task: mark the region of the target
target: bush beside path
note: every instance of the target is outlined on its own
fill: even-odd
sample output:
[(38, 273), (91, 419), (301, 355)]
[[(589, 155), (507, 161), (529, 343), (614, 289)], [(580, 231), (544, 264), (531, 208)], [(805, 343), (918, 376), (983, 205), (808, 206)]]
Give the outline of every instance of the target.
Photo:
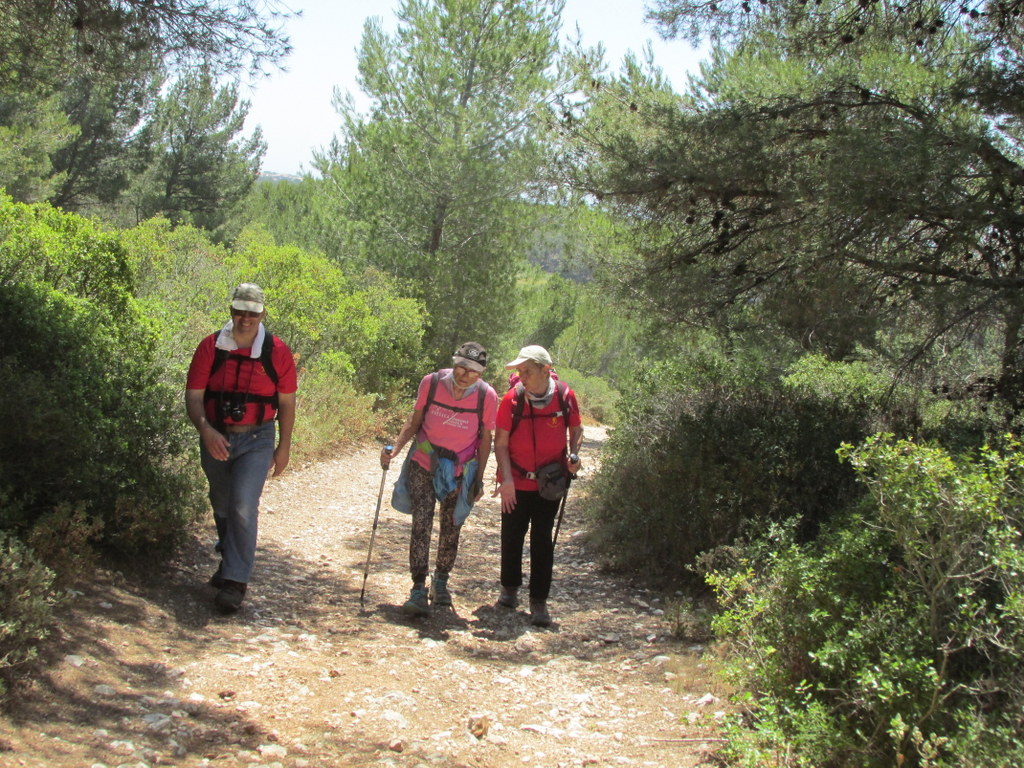
[(216, 613), (206, 581), (216, 564), (207, 528), (171, 566), (138, 576), (102, 572), (72, 593), (47, 667), (0, 720), (0, 765), (56, 768), (182, 766), (266, 766), (270, 768), (472, 766), (476, 768), (590, 766), (681, 768), (709, 764), (720, 742), (715, 727), (724, 707), (724, 693), (701, 658), (702, 645), (673, 637), (665, 598), (600, 570), (588, 545), (580, 506), (606, 433), (600, 427), (587, 427), (584, 453), (589, 465), (572, 489), (559, 536), (551, 601), (552, 628), (533, 628), (526, 612), (498, 608), (499, 501), (485, 496), (465, 525), (458, 563), (450, 580), (455, 604), (421, 620), (407, 619), (399, 609), (408, 592), (408, 517), (389, 508), (388, 499), (398, 468), (389, 471), (362, 606), (359, 597), (382, 472), (373, 447), (291, 471), (267, 484), (256, 573), (242, 610), (231, 617)]

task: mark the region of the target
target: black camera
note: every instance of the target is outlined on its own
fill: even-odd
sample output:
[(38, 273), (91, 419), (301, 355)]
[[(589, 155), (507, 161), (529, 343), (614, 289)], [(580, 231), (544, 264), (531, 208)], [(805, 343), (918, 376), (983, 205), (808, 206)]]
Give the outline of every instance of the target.
[(246, 405), (244, 399), (240, 402), (234, 398), (229, 396), (222, 400), (220, 403), (221, 416), (224, 421), (229, 421), (239, 422), (245, 417), (246, 411)]

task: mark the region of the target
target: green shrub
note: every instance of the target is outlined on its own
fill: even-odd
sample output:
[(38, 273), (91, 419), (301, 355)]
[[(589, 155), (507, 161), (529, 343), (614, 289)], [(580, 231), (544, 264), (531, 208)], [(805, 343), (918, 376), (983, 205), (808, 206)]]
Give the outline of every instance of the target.
[(1020, 539), (1024, 521), (1024, 455), (1013, 441), (1001, 453), (986, 449), (959, 461), (937, 447), (883, 437), (868, 439), (857, 449), (845, 445), (840, 453), (870, 491), (860, 508), (831, 522), (814, 542), (800, 544), (785, 527), (748, 549), (735, 551), (732, 565), (709, 575), (723, 608), (713, 627), (734, 651), (731, 668), (735, 682), (752, 694), (743, 737), (732, 740), (727, 751), (739, 765), (758, 765), (762, 750), (791, 756), (777, 765), (856, 766), (936, 766), (1019, 765), (1024, 754), (1024, 730), (1018, 716), (1024, 701), (1024, 556)]
[(211, 242), (208, 233), (190, 226), (172, 226), (167, 219), (152, 219), (119, 234), (136, 275), (135, 291), (138, 305), (154, 329), (157, 358), (164, 361), (168, 384), (181, 387), (193, 353), (200, 339), (225, 325), (231, 289), (240, 281), (226, 263), (228, 250)]
[(790, 378), (782, 378), (756, 361), (737, 362), (710, 351), (679, 361), (645, 367), (635, 376), (635, 389), (623, 397), (619, 424), (606, 447), (590, 511), (594, 536), (610, 565), (638, 570), (676, 582), (694, 577), (691, 568), (699, 554), (741, 538), (758, 537), (772, 521), (798, 519), (800, 536), (810, 538), (855, 489), (853, 471), (836, 460), (835, 451), (842, 441), (859, 441), (877, 421), (879, 384), (863, 369), (834, 366), (814, 372), (797, 367)]
[(0, 464), (21, 516), (19, 520), (0, 515), (2, 526), (26, 532), (48, 513), (66, 504), (81, 508), (102, 522), (97, 542), (125, 554), (170, 546), (198, 505), (197, 491), (187, 468), (186, 455), (192, 447), (191, 437), (176, 408), (177, 392), (160, 382), (160, 371), (149, 358), (151, 348), (141, 328), (128, 343), (111, 336), (90, 306), (41, 287), (0, 287), (0, 327), (4, 332), (0, 374), (21, 383), (21, 395), (0, 402), (0, 417), (7, 426), (0, 440)]
[(8, 286), (37, 282), (63, 295), (73, 296), (90, 305), (103, 323), (124, 333), (131, 333), (134, 310), (132, 303), (132, 270), (123, 248), (116, 235), (106, 233), (84, 218), (63, 213), (47, 205), (29, 205), (12, 203), (10, 198), (0, 193), (0, 285)]
[[(373, 394), (361, 394), (352, 386), (348, 360), (343, 356), (327, 355), (320, 356), (317, 367), (304, 373), (300, 382), (302, 397), (301, 430), (296, 430), (295, 445), (296, 452), (306, 459), (330, 454), (334, 450), (376, 437), (382, 431), (381, 415), (375, 407), (377, 397)], [(394, 434), (398, 426), (384, 434)]]
[(58, 600), (53, 590), (54, 574), (33, 556), (30, 550), (17, 539), (6, 532), (0, 530), (0, 604), (4, 605), (0, 617), (0, 699), (2, 699), (12, 678), (25, 670), (36, 657), (38, 643), (48, 636), (54, 623), (53, 610)]
[(94, 574), (98, 559), (92, 544), (100, 538), (103, 526), (102, 520), (87, 513), (81, 504), (78, 508), (63, 504), (36, 519), (27, 535), (27, 543), (37, 558), (55, 572), (56, 581), (61, 584), (71, 584), (81, 578)]
[(580, 372), (567, 367), (559, 367), (557, 371), (560, 378), (566, 381), (575, 393), (585, 422), (594, 422), (614, 427), (617, 419), (616, 407), (618, 400), (618, 394), (604, 379), (594, 376), (588, 376)]
[(374, 326), (374, 335), (364, 349), (364, 355), (354, 358), (355, 370), (354, 381), (363, 392), (388, 394), (407, 391), (410, 384), (415, 385), (429, 368), (423, 346), (426, 318), (424, 307), (420, 301), (403, 296), (398, 282), (379, 270), (368, 268), (354, 279), (362, 300), (366, 302), (372, 315), (381, 321)]
[(407, 378), (420, 373), (425, 318), (421, 302), (401, 296), (395, 283), (373, 269), (358, 275), (348, 275), (335, 263), (323, 256), (288, 246), (276, 246), (267, 233), (258, 229), (244, 232), (228, 261), (238, 280), (258, 282), (268, 295), (268, 325), (288, 343), (310, 369), (316, 368), (318, 356), (330, 352), (332, 369), (338, 372), (337, 359), (338, 355), (348, 357), (349, 378), (364, 392), (384, 392), (397, 377), (406, 383)]
[(0, 247), (0, 374), (19, 383), (18, 395), (0, 402), (0, 418), (6, 427), (0, 437), (0, 473), (11, 495), (0, 515), (0, 527), (27, 538), (34, 526), (67, 508), (79, 511), (88, 531), (76, 538), (125, 555), (145, 554), (171, 547), (201, 504), (188, 456), (193, 446), (180, 411), (180, 388), (167, 385), (163, 361), (155, 355), (155, 327), (134, 300), (131, 261), (115, 236), (99, 232), (90, 221), (43, 206), (15, 205), (0, 199), (0, 226), (5, 236)]

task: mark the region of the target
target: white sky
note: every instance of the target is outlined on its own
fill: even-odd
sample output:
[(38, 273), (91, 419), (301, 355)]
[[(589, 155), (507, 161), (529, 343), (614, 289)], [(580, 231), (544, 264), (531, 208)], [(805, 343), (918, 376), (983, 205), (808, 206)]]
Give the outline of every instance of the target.
[[(264, 172), (293, 173), (312, 170), (313, 150), (327, 147), (341, 123), (331, 104), (334, 86), (352, 94), (359, 109), (367, 104), (357, 86), (357, 53), (366, 17), (379, 16), (387, 28), (393, 28), (398, 0), (291, 0), (290, 7), (303, 10), (302, 18), (290, 20), (285, 28), (294, 48), (284, 65), (286, 69), (254, 84), (241, 86), (241, 97), (251, 104), (245, 131), (261, 125), (268, 148), (263, 164)], [(605, 44), (607, 60), (616, 70), (627, 50), (640, 56), (646, 42), (651, 42), (655, 61), (678, 91), (685, 87), (687, 71), (695, 71), (701, 55), (683, 41), (662, 41), (654, 28), (644, 22), (645, 0), (566, 0), (562, 26), (563, 36), (574, 35), (578, 23), (584, 45)]]

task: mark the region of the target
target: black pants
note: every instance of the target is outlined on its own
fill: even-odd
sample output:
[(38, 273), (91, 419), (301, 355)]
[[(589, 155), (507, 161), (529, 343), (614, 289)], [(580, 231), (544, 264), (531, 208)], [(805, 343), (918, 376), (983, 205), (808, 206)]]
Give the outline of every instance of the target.
[(554, 546), (552, 542), (553, 528), (560, 501), (542, 499), (537, 491), (516, 490), (516, 508), (510, 513), (501, 513), (501, 566), (500, 581), (502, 586), (509, 588), (519, 588), (523, 582), (522, 559), (526, 533), (530, 531), (530, 571), (529, 596), (531, 600), (545, 601), (548, 597), (552, 580)]

